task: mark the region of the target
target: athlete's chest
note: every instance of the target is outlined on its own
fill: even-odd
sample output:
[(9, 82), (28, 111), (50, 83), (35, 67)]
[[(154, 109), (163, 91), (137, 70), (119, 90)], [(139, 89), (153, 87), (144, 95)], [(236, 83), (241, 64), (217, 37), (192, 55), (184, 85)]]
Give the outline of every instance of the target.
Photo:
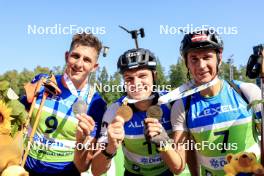
[[(140, 135), (144, 134), (144, 119), (147, 118), (146, 112), (134, 112), (132, 118), (127, 122), (126, 122), (124, 126), (126, 136), (127, 135)], [(171, 130), (170, 115), (170, 110), (166, 107), (161, 107), (163, 114), (160, 120), (159, 120), (160, 122), (163, 126), (165, 130)]]
[(220, 94), (214, 97), (210, 98), (203, 98), (198, 94), (193, 95), (190, 101), (190, 107), (188, 112), (187, 121), (187, 127), (191, 128), (195, 128), (213, 125), (235, 121), (246, 119), (250, 116), (252, 116), (252, 111), (247, 109), (247, 103), (243, 100), (241, 96), (231, 90), (223, 90)]

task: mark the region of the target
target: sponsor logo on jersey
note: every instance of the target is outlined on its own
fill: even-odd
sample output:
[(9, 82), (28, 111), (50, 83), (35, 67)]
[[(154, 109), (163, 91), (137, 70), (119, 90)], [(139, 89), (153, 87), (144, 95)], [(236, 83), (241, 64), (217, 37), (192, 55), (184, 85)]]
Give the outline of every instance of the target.
[[(143, 120), (141, 121), (131, 121), (127, 122), (129, 123), (128, 128), (143, 128), (144, 126), (144, 121)], [(171, 123), (170, 122), (170, 121), (164, 118), (161, 119), (161, 124)]]
[(225, 113), (228, 112), (232, 112), (237, 111), (241, 109), (246, 109), (246, 106), (240, 103), (239, 104), (238, 108), (237, 106), (232, 106), (231, 104), (227, 105), (221, 105), (217, 107), (212, 107), (205, 109), (204, 110), (200, 112), (195, 115), (193, 115), (193, 117), (198, 118), (206, 117), (209, 116), (213, 116), (219, 114)]

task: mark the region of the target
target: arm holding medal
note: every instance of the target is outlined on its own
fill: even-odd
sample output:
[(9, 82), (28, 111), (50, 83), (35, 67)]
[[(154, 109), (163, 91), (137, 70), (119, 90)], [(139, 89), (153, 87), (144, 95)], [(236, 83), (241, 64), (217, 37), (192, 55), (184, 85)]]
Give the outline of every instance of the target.
[[(95, 126), (95, 123), (93, 119), (89, 116), (83, 113), (81, 114), (77, 114), (76, 117), (79, 120), (77, 128), (76, 137), (76, 145), (74, 157), (74, 163), (77, 168), (80, 171), (78, 172), (82, 172), (86, 171), (89, 166), (90, 165), (93, 154), (93, 150), (88, 150), (86, 146), (96, 142), (96, 139), (90, 136), (90, 134), (93, 130)], [(83, 150), (81, 150), (76, 146), (80, 146), (78, 145), (83, 145)]]
[[(114, 120), (108, 125), (106, 133), (107, 133), (107, 138), (108, 142), (104, 150), (100, 150), (93, 159), (92, 170), (93, 175), (101, 175), (107, 171), (110, 168), (111, 164), (111, 159), (115, 156), (118, 149), (121, 145), (123, 140), (124, 140), (125, 134), (124, 127), (124, 123), (129, 120), (132, 116), (133, 113), (132, 110), (125, 102), (122, 106), (118, 107), (118, 108), (115, 114)], [(105, 116), (106, 114), (107, 116), (107, 110), (106, 112)]]
[(183, 161), (185, 160), (182, 154), (173, 148), (172, 143), (173, 140), (169, 137), (166, 131), (162, 125), (159, 120), (160, 119), (162, 115), (162, 111), (160, 107), (156, 105), (150, 107), (147, 112), (147, 117), (144, 122), (145, 122), (145, 135), (147, 139), (148, 140), (156, 145), (160, 153), (161, 157), (168, 166), (171, 171), (175, 174), (181, 173), (184, 169)]
[(93, 175), (97, 176), (101, 175), (107, 171), (110, 168), (111, 164), (111, 159), (116, 155), (117, 149), (121, 146), (121, 142), (124, 138), (124, 130), (123, 126), (124, 122), (122, 118), (118, 116), (116, 116), (112, 123), (110, 123), (107, 129), (107, 134), (108, 142), (105, 146), (105, 148), (104, 150), (102, 149), (97, 152), (94, 157), (92, 165), (92, 171)]

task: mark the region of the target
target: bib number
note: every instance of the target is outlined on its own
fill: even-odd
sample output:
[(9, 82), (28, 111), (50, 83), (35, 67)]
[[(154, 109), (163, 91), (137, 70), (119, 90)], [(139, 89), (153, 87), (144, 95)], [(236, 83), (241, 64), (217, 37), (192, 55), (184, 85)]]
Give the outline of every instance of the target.
[(51, 133), (55, 131), (57, 129), (58, 125), (58, 121), (55, 116), (51, 116), (47, 117), (47, 119), (45, 121), (45, 125), (46, 123), (47, 129), (46, 128), (45, 133)]

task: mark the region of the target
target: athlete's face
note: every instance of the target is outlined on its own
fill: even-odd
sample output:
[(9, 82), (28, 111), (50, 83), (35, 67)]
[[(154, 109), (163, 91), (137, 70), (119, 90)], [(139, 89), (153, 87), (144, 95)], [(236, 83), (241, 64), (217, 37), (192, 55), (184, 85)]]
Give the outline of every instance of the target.
[(214, 79), (217, 74), (218, 74), (217, 71), (218, 64), (217, 59), (217, 55), (215, 51), (211, 49), (207, 49), (203, 50), (196, 50), (190, 51), (187, 55), (187, 66), (190, 71), (191, 74), (197, 85), (198, 84), (199, 85), (209, 82)]
[(144, 69), (134, 69), (125, 71), (123, 75), (124, 80), (127, 94), (130, 98), (138, 100), (147, 98), (151, 95), (153, 86), (153, 78), (152, 71), (148, 69), (142, 68)]
[(87, 80), (86, 79), (89, 74), (97, 69), (98, 66), (97, 61), (98, 54), (95, 48), (81, 45), (77, 45), (73, 47), (73, 48), (70, 52), (66, 52), (65, 56), (66, 62), (66, 72), (69, 77), (73, 83), (80, 84)]

